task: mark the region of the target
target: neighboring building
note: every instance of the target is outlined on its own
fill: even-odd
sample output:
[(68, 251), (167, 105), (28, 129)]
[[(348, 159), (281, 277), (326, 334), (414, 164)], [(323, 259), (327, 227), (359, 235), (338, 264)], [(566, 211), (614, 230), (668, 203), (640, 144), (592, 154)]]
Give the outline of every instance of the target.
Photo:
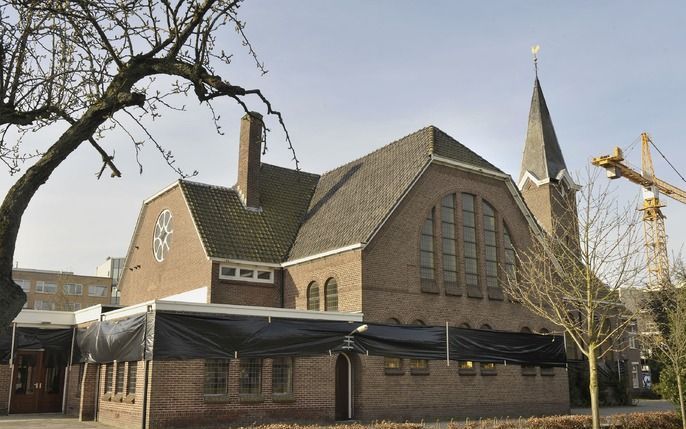
[(103, 277), (107, 277), (111, 278), (111, 304), (118, 305), (120, 300), (120, 293), (118, 288), (118, 284), (123, 273), (125, 261), (125, 258), (121, 257), (107, 257), (107, 259), (100, 265), (96, 269), (96, 276)]
[(105, 277), (76, 275), (71, 272), (43, 270), (20, 268), (14, 268), (13, 273), (13, 280), (22, 287), (27, 296), (27, 301), (24, 308), (40, 310), (63, 311), (74, 311), (94, 305), (110, 303), (111, 285), (110, 279)]
[[(460, 327), (517, 332), (554, 333), (555, 327), (506, 298), (502, 288), (505, 272), (516, 272), (515, 251), (529, 248), (532, 230), (549, 223), (557, 209), (549, 195), (561, 186), (573, 187), (566, 170), (539, 84), (536, 79), (523, 165), (523, 188), (520, 193), (511, 177), (436, 127), (429, 126), (320, 176), (260, 162), (263, 124), (258, 114), (245, 115), (241, 123), (237, 185), (230, 188), (179, 180), (144, 202), (131, 240), (119, 286), (123, 308), (106, 314), (76, 313), (72, 325), (83, 325), (94, 320), (113, 320), (134, 315), (147, 318), (158, 312), (195, 315), (212, 314), (221, 319), (251, 315), (375, 323)], [(66, 384), (67, 412), (119, 427), (184, 427), (192, 424), (206, 426), (272, 420), (406, 419), (561, 414), (569, 412), (568, 379), (564, 368), (473, 362), (373, 356), (333, 352), (322, 356), (256, 359), (232, 355), (232, 359), (149, 360), (72, 366)], [(11, 372), (0, 365), (0, 379)], [(230, 333), (210, 332), (221, 337)]]

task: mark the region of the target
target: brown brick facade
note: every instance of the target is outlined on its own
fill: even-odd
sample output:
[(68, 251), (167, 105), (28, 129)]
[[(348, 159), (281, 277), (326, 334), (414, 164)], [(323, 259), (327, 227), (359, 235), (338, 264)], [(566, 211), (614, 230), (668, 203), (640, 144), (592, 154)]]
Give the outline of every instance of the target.
[[(72, 311), (100, 304), (105, 305), (110, 304), (111, 298), (111, 278), (107, 277), (76, 275), (70, 272), (52, 271), (25, 269), (13, 269), (12, 276), (15, 281), (27, 288), (27, 297), (26, 308), (44, 310), (49, 308), (39, 306), (38, 300), (51, 305), (55, 311)], [(37, 289), (37, 282), (46, 282), (56, 285), (56, 291), (49, 293), (45, 293)], [(81, 285), (81, 294), (75, 294), (73, 289), (70, 294), (65, 293), (65, 284), (74, 284)], [(104, 296), (92, 296), (89, 292), (89, 286), (96, 286), (104, 288), (105, 292)]]
[(4, 415), (8, 413), (9, 407), (9, 393), (11, 373), (9, 365), (5, 364), (6, 365), (0, 365), (0, 415)]

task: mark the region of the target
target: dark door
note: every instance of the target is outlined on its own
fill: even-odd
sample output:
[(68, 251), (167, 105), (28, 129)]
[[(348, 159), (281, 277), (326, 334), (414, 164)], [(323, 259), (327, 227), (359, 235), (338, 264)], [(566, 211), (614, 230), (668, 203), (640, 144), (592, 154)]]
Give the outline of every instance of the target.
[(55, 364), (44, 362), (44, 351), (17, 351), (15, 357), (12, 394), (10, 408), (10, 413), (26, 413), (57, 412), (61, 410), (62, 392), (64, 378), (64, 368), (60, 368)]
[(350, 411), (350, 388), (351, 372), (350, 363), (347, 357), (342, 354), (337, 357), (335, 373), (335, 416), (336, 420), (348, 420), (352, 417)]

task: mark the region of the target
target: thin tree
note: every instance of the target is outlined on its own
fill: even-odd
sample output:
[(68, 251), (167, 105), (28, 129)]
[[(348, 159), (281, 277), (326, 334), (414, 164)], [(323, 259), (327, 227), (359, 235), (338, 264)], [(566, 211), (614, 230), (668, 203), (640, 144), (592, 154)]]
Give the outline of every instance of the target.
[(565, 332), (567, 341), (573, 343), (588, 360), (589, 389), (594, 429), (600, 426), (597, 362), (620, 345), (619, 339), (632, 319), (619, 299), (619, 286), (636, 284), (642, 272), (640, 221), (633, 205), (620, 206), (614, 198), (608, 184), (596, 172), (588, 171), (575, 199), (571, 193), (555, 195), (556, 201), (566, 212), (567, 216), (560, 216), (554, 224), (553, 231), (534, 230), (532, 244), (528, 249), (519, 249), (516, 274), (509, 274), (505, 288), (511, 299), (520, 303), (535, 314), (551, 322)]
[(670, 368), (675, 376), (679, 408), (681, 415), (683, 429), (686, 429), (686, 408), (685, 404), (683, 380), (686, 375), (686, 287), (682, 287), (686, 281), (686, 267), (681, 263), (676, 264), (673, 273), (675, 282), (663, 284), (659, 290), (644, 290), (642, 304), (644, 309), (641, 313), (643, 329), (641, 333), (641, 339), (645, 347), (650, 350), (655, 360)]
[[(170, 166), (182, 176), (188, 176), (175, 165), (174, 157), (146, 130), (146, 124), (162, 115), (166, 109), (180, 109), (185, 99), (192, 97), (209, 107), (209, 113), (217, 124), (217, 117), (210, 103), (218, 97), (229, 97), (248, 112), (247, 98), (255, 97), (268, 114), (275, 115), (283, 129), (290, 149), (291, 144), (281, 116), (259, 89), (244, 89), (237, 80), (220, 76), (216, 70), (225, 70), (232, 57), (218, 42), (217, 36), (223, 29), (233, 29), (260, 72), (267, 73), (244, 33), (244, 24), (237, 15), (241, 0), (0, 0), (0, 160), (17, 179), (0, 206), (0, 330), (7, 326), (21, 309), (27, 297), (12, 280), (12, 266), (16, 240), (22, 217), (31, 199), (59, 165), (82, 144), (88, 144), (101, 155), (103, 163), (97, 175), (109, 168), (114, 176), (121, 176), (112, 156), (100, 144), (116, 128), (130, 136), (136, 156), (144, 141), (152, 142)], [(40, 152), (29, 153), (22, 150), (21, 141), (26, 134), (45, 129), (53, 131), (41, 135), (59, 135)]]

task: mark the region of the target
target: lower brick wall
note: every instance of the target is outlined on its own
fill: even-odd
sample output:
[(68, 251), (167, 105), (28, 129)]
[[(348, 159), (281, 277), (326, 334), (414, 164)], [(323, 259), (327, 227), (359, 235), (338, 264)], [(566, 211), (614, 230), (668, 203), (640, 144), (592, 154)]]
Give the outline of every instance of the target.
[[(99, 369), (98, 398), (97, 421), (119, 428), (140, 428), (142, 420), (143, 386), (144, 381), (144, 362), (137, 362), (136, 374), (135, 393), (128, 392), (128, 371), (126, 371), (126, 365), (130, 363), (118, 362), (113, 371), (112, 389), (114, 391), (110, 393), (105, 392), (105, 365), (100, 365)], [(124, 368), (124, 392), (116, 392), (114, 381), (117, 369), (116, 366), (120, 369)], [(166, 383), (173, 384), (177, 383), (173, 373), (168, 373)]]
[(8, 414), (8, 409), (9, 391), (10, 379), (11, 373), (9, 365), (0, 365), (0, 415), (4, 415)]
[(66, 406), (66, 414), (71, 417), (79, 417), (80, 412), (81, 392), (81, 381), (80, 377), (81, 365), (77, 364), (71, 366), (67, 372), (65, 372), (65, 377), (67, 377)]
[(330, 357), (296, 358), (294, 362), (293, 381), (293, 396), (286, 401), (279, 401), (272, 394), (271, 359), (264, 359), (262, 369), (262, 394), (260, 399), (253, 398), (249, 401), (239, 395), (239, 379), (240, 369), (238, 360), (231, 360), (229, 367), (228, 386), (228, 395), (222, 398), (204, 396), (204, 360), (176, 361), (154, 361), (152, 366), (149, 428), (187, 427), (191, 425), (206, 427), (224, 427), (230, 424), (245, 424), (275, 421), (306, 421), (329, 422), (333, 421), (335, 408), (334, 382), (336, 355)]

